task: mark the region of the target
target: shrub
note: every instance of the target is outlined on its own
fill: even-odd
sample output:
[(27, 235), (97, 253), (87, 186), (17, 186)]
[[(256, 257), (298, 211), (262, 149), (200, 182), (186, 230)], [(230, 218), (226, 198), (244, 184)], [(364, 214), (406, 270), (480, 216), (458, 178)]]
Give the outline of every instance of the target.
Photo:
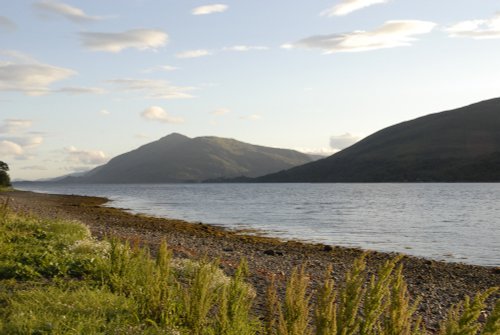
[[(137, 334), (252, 335), (256, 334), (281, 335), (409, 335), (426, 334), (420, 318), (415, 315), (419, 301), (411, 302), (398, 257), (387, 262), (374, 274), (367, 278), (365, 255), (356, 260), (342, 282), (334, 284), (331, 267), (327, 269), (323, 283), (315, 292), (310, 288), (305, 266), (294, 269), (287, 285), (284, 300), (280, 300), (273, 281), (268, 289), (268, 310), (263, 324), (251, 314), (255, 291), (246, 281), (248, 270), (243, 260), (233, 277), (226, 276), (216, 262), (184, 260), (173, 260), (171, 251), (162, 243), (155, 258), (151, 257), (148, 249), (129, 246), (116, 240), (104, 242), (93, 239), (87, 227), (76, 222), (55, 220), (42, 220), (36, 217), (12, 215), (5, 205), (0, 207), (0, 334)], [(442, 323), (440, 335), (500, 335), (500, 305), (498, 301), (488, 317), (484, 316), (485, 302), (497, 289), (492, 288), (451, 308), (447, 320)], [(484, 320), (479, 322), (481, 313)]]

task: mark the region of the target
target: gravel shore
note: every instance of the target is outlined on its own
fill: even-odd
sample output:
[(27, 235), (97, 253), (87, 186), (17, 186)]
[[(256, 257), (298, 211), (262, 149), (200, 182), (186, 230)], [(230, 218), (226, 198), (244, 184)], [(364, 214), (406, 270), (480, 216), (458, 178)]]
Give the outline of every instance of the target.
[[(52, 195), (20, 191), (0, 192), (0, 203), (9, 198), (9, 205), (15, 212), (25, 212), (44, 217), (74, 219), (80, 221), (89, 226), (96, 237), (113, 236), (149, 247), (154, 253), (161, 241), (166, 241), (177, 257), (218, 259), (226, 272), (232, 273), (243, 256), (247, 260), (251, 275), (249, 279), (257, 290), (256, 313), (261, 314), (263, 310), (265, 291), (270, 280), (273, 276), (277, 279), (278, 286), (282, 288), (293, 268), (304, 263), (311, 279), (313, 288), (322, 279), (328, 264), (332, 264), (334, 271), (333, 275), (337, 283), (341, 283), (345, 273), (355, 259), (362, 254), (363, 250), (341, 247), (335, 247), (247, 235), (199, 223), (191, 223), (180, 220), (158, 218), (141, 215), (131, 214), (121, 209), (103, 206), (109, 201), (104, 198), (67, 195)], [(447, 263), (406, 256), (402, 260), (404, 267), (404, 275), (412, 297), (421, 297), (422, 301), (418, 311), (430, 331), (436, 330), (438, 325), (451, 305), (460, 301), (467, 295), (471, 296), (490, 287), (500, 287), (500, 268), (476, 266), (457, 263)], [(395, 254), (369, 252), (367, 257), (368, 271), (372, 272), (386, 260), (393, 258)], [(490, 301), (490, 306), (500, 296), (498, 292)]]

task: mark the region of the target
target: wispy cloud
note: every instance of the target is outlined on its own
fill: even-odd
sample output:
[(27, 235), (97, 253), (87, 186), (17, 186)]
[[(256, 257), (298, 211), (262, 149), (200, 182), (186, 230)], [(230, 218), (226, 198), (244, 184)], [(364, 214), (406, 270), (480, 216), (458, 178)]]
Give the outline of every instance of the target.
[(160, 122), (165, 123), (176, 124), (183, 123), (184, 119), (180, 117), (177, 117), (169, 115), (162, 107), (156, 106), (151, 106), (146, 109), (141, 113), (141, 117), (142, 117), (147, 120)]
[(176, 54), (176, 57), (181, 59), (192, 58), (197, 58), (211, 55), (212, 53), (211, 51), (203, 49), (199, 49), (195, 50), (190, 50), (181, 52)]
[(5, 32), (9, 32), (14, 31), (17, 29), (17, 25), (12, 21), (8, 18), (4, 16), (0, 16), (0, 32), (4, 31)]
[(338, 135), (334, 135), (330, 137), (330, 147), (335, 150), (341, 150), (350, 146), (357, 142), (361, 139), (361, 136), (354, 135), (349, 133), (345, 133), (345, 134)]
[(22, 136), (24, 137), (11, 138), (10, 140), (18, 144), (24, 149), (28, 149), (35, 148), (42, 144), (44, 140), (45, 139), (41, 136)]
[(0, 134), (14, 134), (24, 130), (32, 126), (33, 121), (32, 120), (24, 119), (5, 119), (1, 125), (0, 123)]
[(143, 140), (150, 139), (150, 136), (146, 134), (142, 133), (138, 133), (133, 136), (137, 139)]
[(30, 170), (45, 171), (49, 169), (45, 166), (39, 165), (32, 165), (28, 166), (24, 166), (19, 169), (24, 170)]
[(8, 49), (0, 49), (0, 57), (9, 60), (6, 62), (27, 63), (39, 63), (35, 58), (22, 52), (16, 50)]
[(220, 13), (226, 11), (228, 8), (228, 6), (224, 4), (210, 4), (212, 5), (207, 5), (194, 8), (191, 13), (194, 15), (206, 15), (216, 13)]
[(90, 32), (83, 32), (79, 34), (83, 45), (88, 49), (94, 51), (100, 51), (116, 53), (131, 48), (141, 50), (154, 50), (167, 44), (168, 40), (168, 34), (160, 30), (150, 29), (136, 29), (118, 33)]
[(451, 37), (464, 37), (478, 39), (493, 39), (500, 38), (500, 13), (497, 13), (495, 16), (489, 19), (469, 20), (459, 22), (445, 29)]
[(168, 65), (161, 65), (163, 66), (158, 66), (140, 71), (143, 73), (163, 72), (169, 72), (174, 71), (179, 69), (180, 68)]
[(101, 109), (99, 113), (104, 116), (107, 116), (111, 114), (111, 112), (106, 109)]
[(130, 92), (136, 91), (144, 93), (146, 98), (163, 99), (175, 99), (190, 98), (194, 97), (189, 93), (196, 89), (193, 87), (185, 87), (175, 86), (164, 80), (140, 79), (115, 79), (113, 80), (109, 80), (109, 82), (116, 85), (122, 90)]
[(262, 116), (258, 114), (250, 114), (252, 115), (248, 115), (240, 117), (240, 119), (245, 120), (254, 121), (258, 121), (262, 119)]
[(227, 114), (231, 112), (230, 109), (226, 108), (217, 108), (211, 112), (212, 115), (217, 116), (222, 116)]
[(68, 158), (68, 160), (76, 164), (89, 165), (97, 165), (106, 163), (109, 159), (103, 151), (99, 150), (89, 150), (79, 149), (73, 146), (65, 148), (65, 152)]
[(68, 69), (38, 62), (30, 57), (13, 51), (5, 51), (0, 53), (2, 55), (12, 59), (11, 61), (0, 62), (0, 91), (19, 91), (29, 95), (41, 95), (52, 92), (49, 86), (53, 83), (67, 78), (76, 74), (75, 71)]
[(340, 3), (321, 12), (320, 15), (322, 16), (326, 16), (330, 17), (335, 16), (341, 16), (346, 15), (353, 12), (373, 5), (385, 3), (389, 2), (389, 0), (342, 0)]
[(263, 46), (258, 46), (240, 45), (233, 45), (235, 46), (226, 47), (221, 50), (226, 51), (231, 51), (244, 52), (256, 50), (267, 50), (270, 48)]
[(415, 36), (429, 33), (435, 28), (436, 24), (432, 22), (415, 20), (396, 20), (385, 22), (382, 26), (372, 31), (355, 31), (348, 33), (341, 34), (319, 35), (313, 36), (303, 39), (291, 44), (286, 44), (281, 47), (286, 48), (295, 48), (299, 47), (324, 50), (322, 51), (326, 54), (341, 52), (357, 52), (404, 46), (410, 46), (416, 40)]
[(177, 53), (176, 57), (181, 59), (192, 58), (196, 58), (208, 56), (216, 54), (222, 52), (241, 52), (258, 51), (267, 50), (270, 48), (263, 46), (241, 45), (233, 45), (235, 46), (224, 47), (219, 49), (211, 50), (203, 49), (189, 50)]
[(45, 15), (52, 15), (61, 16), (71, 21), (78, 23), (93, 21), (101, 20), (103, 17), (96, 16), (92, 16), (85, 13), (82, 9), (75, 7), (69, 5), (61, 2), (57, 2), (52, 0), (43, 0), (34, 3), (33, 6), (38, 10), (40, 14)]
[(105, 90), (101, 88), (95, 87), (64, 87), (59, 89), (58, 89), (54, 92), (65, 93), (72, 95), (91, 94), (104, 94)]

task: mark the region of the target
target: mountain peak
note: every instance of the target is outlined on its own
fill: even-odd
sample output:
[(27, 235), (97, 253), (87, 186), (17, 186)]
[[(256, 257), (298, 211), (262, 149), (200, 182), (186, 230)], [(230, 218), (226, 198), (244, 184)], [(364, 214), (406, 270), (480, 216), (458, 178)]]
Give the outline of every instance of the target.
[(159, 139), (161, 140), (165, 140), (182, 139), (190, 139), (190, 138), (184, 135), (179, 133), (174, 132), (161, 138)]
[(415, 182), (423, 181), (430, 182), (480, 182), (500, 181), (500, 131), (500, 98), (480, 102), (456, 109), (423, 116), (416, 119), (400, 123), (383, 129), (367, 137), (361, 141), (327, 158), (311, 163), (274, 174), (258, 178), (257, 181), (274, 182)]
[(311, 161), (311, 158), (304, 154), (291, 150), (269, 148), (217, 137), (203, 137), (191, 138), (178, 133), (172, 133), (153, 142), (144, 145), (136, 149), (113, 158), (106, 164), (79, 179), (82, 182), (107, 183), (150, 183), (173, 182), (197, 182), (244, 176), (253, 177), (290, 168)]

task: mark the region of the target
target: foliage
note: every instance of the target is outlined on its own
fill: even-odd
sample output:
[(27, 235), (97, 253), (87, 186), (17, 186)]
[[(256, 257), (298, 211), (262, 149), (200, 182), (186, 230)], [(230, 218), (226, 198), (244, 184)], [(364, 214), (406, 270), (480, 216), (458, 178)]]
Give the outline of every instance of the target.
[[(295, 269), (288, 282), (283, 301), (272, 283), (268, 290), (268, 311), (263, 324), (251, 314), (255, 291), (246, 281), (248, 270), (243, 260), (232, 278), (226, 276), (215, 262), (172, 259), (171, 252), (163, 242), (154, 258), (146, 248), (131, 247), (116, 240), (106, 242), (93, 239), (87, 227), (77, 222), (56, 220), (44, 220), (31, 216), (21, 216), (10, 213), (6, 204), (0, 207), (0, 334), (147, 334), (244, 335), (265, 334), (274, 335), (305, 334), (326, 335), (369, 334), (408, 335), (427, 334), (416, 314), (418, 299), (412, 303), (397, 258), (388, 262), (368, 279), (365, 257), (357, 259), (343, 281), (336, 286), (331, 276), (332, 269), (328, 268), (322, 285), (315, 291), (311, 289), (305, 265)], [(484, 313), (486, 299), (496, 290), (491, 289), (452, 308), (441, 328), (442, 335), (495, 335), (500, 333), (500, 301), (495, 306), (482, 323), (478, 321)]]
[[(481, 330), (482, 326), (478, 321), (479, 317), (485, 306), (485, 301), (497, 288), (492, 288), (482, 293), (478, 293), (472, 301), (467, 296), (463, 302), (452, 307), (449, 311), (448, 318), (441, 326), (440, 335), (453, 335), (457, 334), (464, 335), (475, 335)], [(498, 302), (493, 314), (488, 321), (487, 325), (480, 334), (498, 334), (500, 327), (498, 320), (500, 316), (498, 313)]]
[(148, 249), (133, 247), (114, 240), (107, 242), (97, 241), (92, 238), (87, 227), (76, 222), (55, 220), (43, 220), (29, 216), (19, 216), (9, 213), (6, 206), (0, 206), (0, 333), (17, 334), (106, 334), (110, 333), (145, 334), (256, 334), (259, 324), (249, 314), (255, 292), (244, 280), (246, 271), (243, 264), (233, 280), (224, 275), (215, 263), (186, 261), (173, 262), (171, 253), (163, 242), (155, 258), (151, 258)]
[(281, 335), (291, 335), (312, 334), (309, 317), (310, 303), (311, 298), (306, 291), (309, 283), (309, 279), (305, 273), (305, 267), (303, 264), (299, 269), (295, 269), (292, 274), (287, 286), (285, 296), (285, 300), (282, 309), (279, 309), (278, 334)]
[(9, 167), (6, 162), (0, 161), (0, 187), (6, 187), (11, 186), (10, 178), (8, 172), (9, 171)]
[[(408, 291), (402, 273), (401, 265), (397, 266), (399, 257), (387, 262), (367, 281), (365, 256), (355, 260), (352, 268), (346, 275), (343, 285), (337, 289), (331, 276), (331, 269), (327, 269), (324, 282), (312, 300), (307, 289), (308, 276), (303, 267), (293, 273), (287, 285), (287, 290), (284, 303), (278, 302), (275, 289), (268, 293), (268, 306), (275, 306), (286, 311), (276, 316), (270, 312), (266, 324), (267, 334), (272, 334), (359, 335), (419, 335), (427, 334), (419, 317), (415, 314), (420, 299), (411, 303)], [(495, 307), (484, 323), (479, 322), (479, 316), (485, 308), (485, 301), (497, 288), (493, 288), (477, 295), (472, 303), (467, 296), (464, 302), (452, 308), (446, 321), (441, 326), (441, 335), (486, 335), (499, 334), (500, 326), (500, 302), (497, 302)], [(310, 301), (316, 301), (313, 322), (307, 322), (312, 307)]]

